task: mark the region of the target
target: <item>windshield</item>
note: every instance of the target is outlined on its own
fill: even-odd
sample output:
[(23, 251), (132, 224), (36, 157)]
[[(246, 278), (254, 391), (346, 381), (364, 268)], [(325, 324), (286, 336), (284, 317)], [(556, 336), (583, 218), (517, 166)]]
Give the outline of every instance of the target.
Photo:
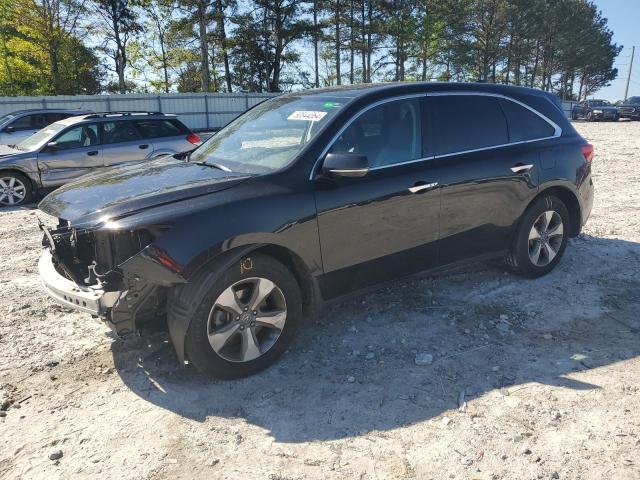
[(609, 106), (611, 105), (610, 102), (609, 102), (605, 100), (594, 100), (590, 102), (591, 104), (591, 106)]
[(58, 123), (53, 123), (35, 133), (16, 145), (19, 150), (30, 151), (36, 150), (40, 148), (50, 141), (51, 141), (52, 137), (58, 133), (68, 125)]
[(9, 123), (12, 119), (16, 117), (16, 115), (12, 114), (7, 114), (3, 116), (0, 116), (0, 128), (4, 127), (7, 123)]
[(190, 161), (221, 165), (235, 172), (248, 173), (266, 173), (280, 169), (290, 163), (300, 151), (339, 110), (345, 103), (346, 99), (330, 98), (284, 96), (271, 99), (253, 108), (232, 122), (206, 142), (191, 155)]

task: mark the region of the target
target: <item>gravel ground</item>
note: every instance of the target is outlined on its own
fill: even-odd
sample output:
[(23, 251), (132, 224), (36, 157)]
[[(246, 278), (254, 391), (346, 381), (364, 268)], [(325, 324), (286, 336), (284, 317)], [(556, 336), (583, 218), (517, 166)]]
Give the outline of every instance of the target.
[(105, 326), (83, 314), (63, 310), (48, 299), (40, 289), (36, 268), (40, 240), (34, 209), (0, 210), (0, 452), (0, 478), (237, 479), (388, 479), (640, 479), (640, 314), (640, 123), (622, 122), (615, 124), (577, 124), (578, 130), (595, 145), (594, 176), (597, 197), (592, 215), (583, 233), (571, 242), (561, 263), (552, 274), (537, 280), (518, 279), (496, 266), (479, 265), (438, 277), (403, 283), (340, 304), (306, 327), (294, 346), (274, 368), (241, 381), (209, 381), (189, 367), (179, 368), (165, 333), (116, 340)]

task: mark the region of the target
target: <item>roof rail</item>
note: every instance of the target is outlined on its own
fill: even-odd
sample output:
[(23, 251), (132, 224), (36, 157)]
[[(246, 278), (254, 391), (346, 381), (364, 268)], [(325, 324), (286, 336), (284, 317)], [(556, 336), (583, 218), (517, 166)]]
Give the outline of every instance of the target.
[(87, 115), (84, 117), (85, 119), (100, 118), (105, 118), (111, 116), (115, 116), (119, 115), (121, 116), (144, 115), (166, 115), (162, 112), (135, 111), (111, 111), (109, 112), (98, 112)]

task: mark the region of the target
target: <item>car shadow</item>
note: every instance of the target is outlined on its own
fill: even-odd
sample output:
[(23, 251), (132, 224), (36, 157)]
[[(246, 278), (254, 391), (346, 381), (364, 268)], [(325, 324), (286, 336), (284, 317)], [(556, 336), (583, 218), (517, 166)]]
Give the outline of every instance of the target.
[(29, 204), (13, 206), (0, 206), (0, 212), (10, 212), (27, 211), (36, 210), (37, 208), (37, 203), (31, 203)]
[[(201, 422), (210, 417), (241, 418), (268, 431), (280, 443), (335, 439), (356, 436), (373, 430), (386, 431), (430, 419), (494, 390), (506, 394), (531, 382), (567, 389), (590, 390), (600, 387), (573, 377), (581, 372), (640, 356), (640, 287), (640, 243), (581, 235), (572, 241), (563, 260), (551, 274), (533, 281), (506, 274), (496, 266), (477, 265), (431, 278), (401, 282), (387, 288), (337, 304), (307, 324), (292, 347), (272, 368), (251, 377), (234, 381), (211, 380), (190, 367), (180, 368), (167, 335), (161, 332), (114, 341), (112, 349), (116, 369), (125, 384), (141, 398), (181, 416)], [(416, 365), (416, 353), (432, 354), (432, 362), (425, 365)]]

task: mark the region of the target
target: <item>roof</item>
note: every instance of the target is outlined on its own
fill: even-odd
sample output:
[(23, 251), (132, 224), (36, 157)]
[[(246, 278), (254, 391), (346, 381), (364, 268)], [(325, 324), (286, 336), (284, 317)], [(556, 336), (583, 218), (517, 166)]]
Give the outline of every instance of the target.
[(136, 119), (138, 120), (143, 119), (174, 118), (178, 117), (174, 114), (167, 114), (160, 112), (152, 112), (133, 111), (129, 112), (104, 112), (92, 113), (69, 117), (58, 121), (57, 123), (68, 125), (76, 124), (82, 121), (101, 121), (127, 119)]
[(349, 98), (363, 97), (372, 94), (386, 92), (401, 93), (405, 92), (410, 93), (418, 92), (422, 91), (426, 93), (433, 91), (471, 91), (506, 94), (523, 94), (541, 96), (549, 96), (549, 93), (539, 90), (520, 86), (486, 83), (469, 82), (465, 83), (451, 82), (390, 82), (388, 83), (377, 83), (346, 85), (316, 89), (312, 89), (301, 92), (293, 92), (286, 95), (293, 96), (327, 96)]
[(47, 113), (64, 112), (82, 112), (80, 113), (90, 112), (90, 110), (86, 109), (59, 108), (40, 108), (38, 109), (34, 108), (32, 109), (24, 109), (11, 112), (7, 114), (16, 115), (22, 115), (37, 112)]

